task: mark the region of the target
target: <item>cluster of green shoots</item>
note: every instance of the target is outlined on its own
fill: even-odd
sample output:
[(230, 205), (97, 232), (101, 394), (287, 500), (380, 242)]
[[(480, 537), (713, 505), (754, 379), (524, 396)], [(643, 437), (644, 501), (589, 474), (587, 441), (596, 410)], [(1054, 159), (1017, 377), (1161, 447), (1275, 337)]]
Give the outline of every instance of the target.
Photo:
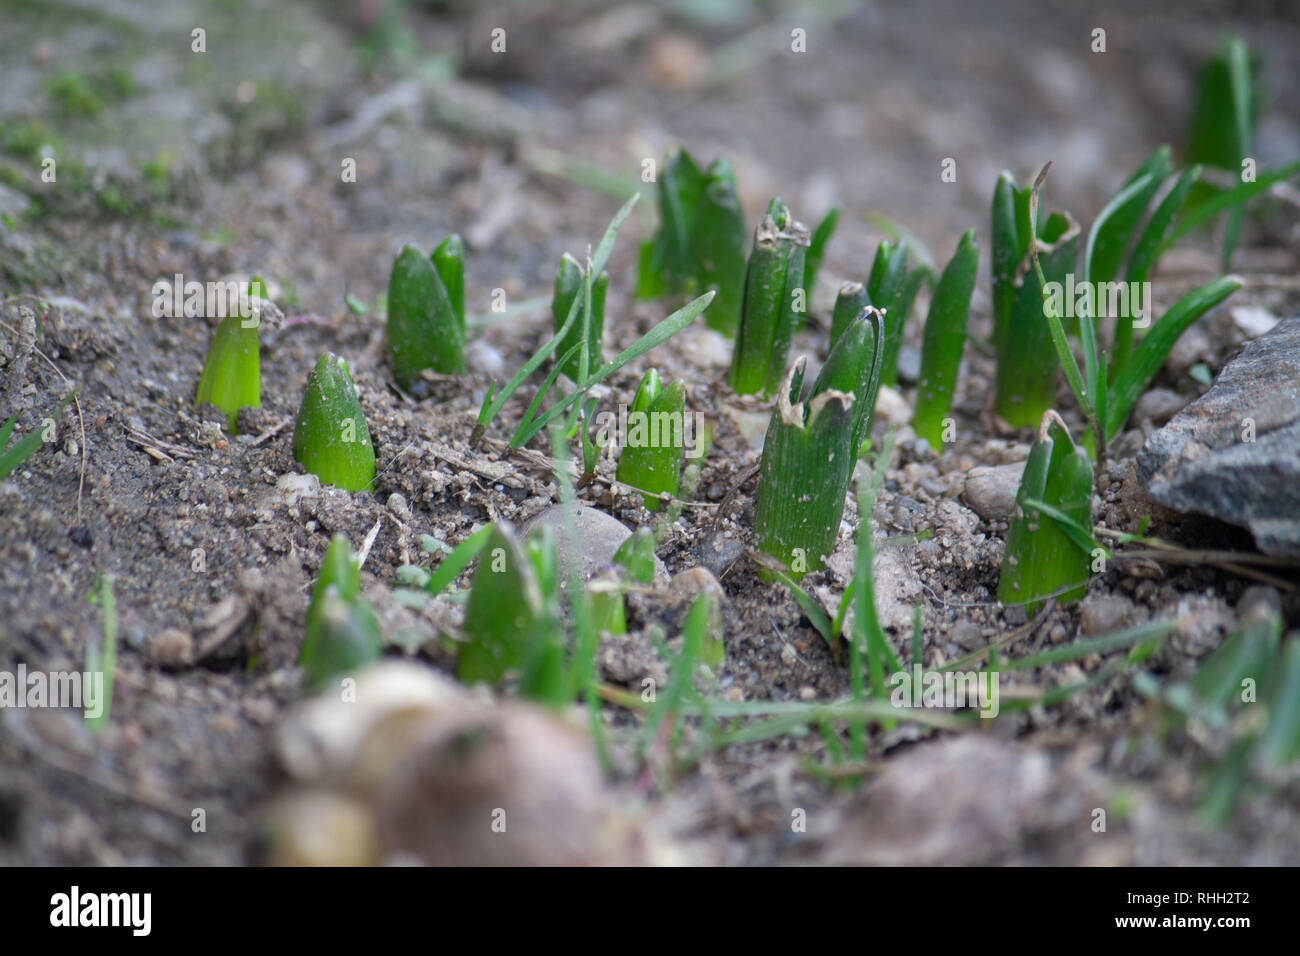
[[(582, 697), (594, 708), (598, 700), (594, 659), (601, 635), (626, 633), (625, 595), (630, 591), (651, 589), (654, 580), (656, 538), (651, 528), (641, 527), (619, 547), (610, 565), (583, 581), (575, 550), (565, 546), (567, 561), (559, 554), (564, 542), (576, 542), (575, 495), (565, 459), (565, 439), (558, 427), (551, 431), (565, 518), (562, 541), (545, 525), (521, 537), (508, 522), (500, 521), (478, 528), (430, 569), (406, 567), (401, 578), (431, 598), (444, 594), (474, 562), (468, 588), (449, 596), (466, 605), (461, 635), (456, 644), (456, 675), (463, 683), (515, 687), (520, 695), (558, 709)], [(699, 618), (702, 629), (695, 647), (699, 662), (716, 669), (724, 660), (718, 609), (712, 594), (698, 596), (690, 618)]]
[[(293, 452), (296, 460), (324, 482), (352, 492), (368, 489), (376, 476), (374, 449), (346, 361), (330, 353), (321, 356), (307, 380), (293, 433)], [(209, 349), (196, 393), (196, 404), (211, 403), (226, 416), (228, 429), (235, 431), (238, 412), (244, 407), (260, 408), (260, 357), (259, 332), (262, 309), (268, 298), (266, 283), (255, 276), (250, 283), (250, 299), (254, 306), (249, 314), (233, 313), (222, 318)]]

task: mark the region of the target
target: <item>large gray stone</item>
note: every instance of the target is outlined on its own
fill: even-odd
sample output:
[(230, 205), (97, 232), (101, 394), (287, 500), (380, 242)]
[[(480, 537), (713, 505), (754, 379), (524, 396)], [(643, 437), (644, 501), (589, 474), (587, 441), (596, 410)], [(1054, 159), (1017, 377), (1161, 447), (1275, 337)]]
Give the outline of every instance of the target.
[[(617, 549), (634, 533), (617, 519), (607, 513), (585, 506), (575, 508), (575, 530), (578, 541), (577, 552), (581, 572), (584, 580), (590, 579), (593, 574), (612, 564)], [(523, 533), (527, 535), (543, 527), (549, 527), (555, 536), (561, 573), (567, 577), (569, 560), (575, 549), (569, 546), (563, 506), (554, 505), (528, 520), (523, 527)], [(656, 554), (654, 559), (655, 585), (666, 588), (669, 578), (666, 568)]]
[(1153, 501), (1176, 511), (1197, 513), (1249, 528), (1261, 552), (1281, 556), (1300, 556), (1300, 316), (1281, 321), (1270, 332), (1249, 343), (1222, 371), (1208, 393), (1178, 413), (1167, 425), (1152, 434), (1137, 458), (1138, 478)]

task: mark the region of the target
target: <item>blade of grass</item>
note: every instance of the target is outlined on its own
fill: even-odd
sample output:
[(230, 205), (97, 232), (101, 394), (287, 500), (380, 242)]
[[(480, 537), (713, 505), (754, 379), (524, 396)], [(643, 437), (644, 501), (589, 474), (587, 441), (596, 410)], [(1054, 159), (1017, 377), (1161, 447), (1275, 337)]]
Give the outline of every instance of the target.
[(1169, 309), (1144, 337), (1129, 362), (1117, 377), (1110, 391), (1108, 419), (1104, 438), (1108, 440), (1118, 434), (1136, 401), (1152, 380), (1177, 340), (1196, 319), (1230, 295), (1244, 284), (1244, 280), (1234, 275), (1217, 279), (1190, 292)]
[(1196, 210), (1181, 218), (1168, 237), (1159, 247), (1159, 254), (1166, 252), (1181, 238), (1221, 212), (1244, 202), (1278, 182), (1289, 178), (1300, 171), (1300, 161), (1295, 161), (1280, 168), (1261, 173), (1254, 182), (1245, 183), (1220, 193), (1197, 207)]
[(448, 554), (433, 572), (424, 588), (430, 594), (435, 596), (443, 592), (469, 564), (477, 557), (491, 536), (492, 524), (484, 526), (469, 536)]
[(618, 371), (630, 362), (666, 341), (686, 326), (706, 309), (716, 293), (711, 290), (670, 315), (595, 373), (574, 392), (537, 419), (522, 424), (511, 443), (511, 447), (520, 447), (539, 431), (560, 415), (588, 389)]

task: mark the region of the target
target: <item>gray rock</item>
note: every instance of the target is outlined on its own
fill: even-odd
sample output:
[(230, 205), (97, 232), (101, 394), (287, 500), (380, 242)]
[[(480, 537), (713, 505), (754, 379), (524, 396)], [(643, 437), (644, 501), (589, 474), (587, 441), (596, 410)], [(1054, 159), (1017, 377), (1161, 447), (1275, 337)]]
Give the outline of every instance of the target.
[(1168, 389), (1156, 388), (1148, 391), (1140, 397), (1135, 405), (1133, 415), (1136, 421), (1149, 421), (1157, 425), (1163, 425), (1187, 404), (1186, 398)]
[(702, 566), (719, 578), (738, 560), (745, 554), (746, 546), (743, 541), (733, 536), (729, 538), (723, 531), (715, 531), (707, 536), (699, 548), (699, 558)]
[[(578, 506), (575, 520), (580, 568), (584, 580), (590, 579), (593, 574), (612, 563), (618, 549), (633, 532), (611, 515), (586, 506)], [(561, 573), (568, 576), (568, 561), (573, 549), (568, 547), (563, 507), (555, 504), (526, 522), (521, 531), (526, 535), (544, 526), (551, 528), (557, 542)], [(661, 560), (655, 556), (655, 586), (665, 587), (670, 579)]]
[(996, 466), (982, 466), (971, 469), (966, 476), (961, 498), (969, 507), (986, 520), (1007, 520), (1013, 515), (1015, 508), (1015, 498), (1025, 466), (1024, 461)]
[(1120, 629), (1134, 606), (1127, 598), (1117, 594), (1094, 594), (1087, 597), (1082, 603), (1080, 615), (1080, 629), (1083, 634), (1089, 636), (1103, 635)]
[(899, 350), (897, 370), (898, 381), (903, 384), (916, 384), (920, 378), (921, 360), (921, 353), (917, 349), (904, 345)]
[(1285, 319), (1267, 334), (1245, 345), (1240, 354), (1223, 369), (1209, 392), (1152, 434), (1137, 459), (1137, 477), (1152, 501), (1176, 511), (1199, 513), (1250, 529), (1260, 550), (1277, 556), (1300, 556), (1300, 317)]

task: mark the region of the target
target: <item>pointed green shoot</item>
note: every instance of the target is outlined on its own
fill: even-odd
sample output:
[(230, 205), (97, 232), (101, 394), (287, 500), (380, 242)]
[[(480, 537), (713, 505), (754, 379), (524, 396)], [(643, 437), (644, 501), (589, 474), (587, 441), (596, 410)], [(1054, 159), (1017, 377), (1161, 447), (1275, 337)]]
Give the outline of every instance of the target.
[(658, 182), (658, 195), (662, 220), (660, 240), (662, 251), (660, 259), (667, 292), (678, 294), (689, 291), (689, 283), (694, 273), (690, 259), (691, 239), (700, 202), (705, 190), (705, 176), (688, 152), (678, 148), (668, 155)]
[(393, 265), (388, 291), (387, 331), (395, 378), (399, 386), (409, 390), (417, 380), (421, 371), (428, 369), (440, 374), (457, 374), (465, 372), (463, 323), (433, 262), (416, 247), (409, 244), (403, 247)]
[(643, 499), (646, 508), (652, 512), (660, 509), (659, 495), (665, 493), (675, 497), (678, 490), (684, 446), (685, 387), (680, 381), (662, 389), (657, 371), (651, 368), (643, 378), (628, 414), (626, 443), (620, 454), (617, 470), (617, 480), (645, 492)]
[(710, 169), (708, 182), (701, 199), (692, 237), (691, 255), (696, 271), (699, 291), (717, 290), (717, 296), (706, 314), (706, 322), (709, 327), (729, 337), (735, 337), (743, 302), (746, 268), (746, 220), (728, 167), (720, 159)]
[(870, 303), (866, 288), (861, 282), (846, 282), (841, 286), (833, 309), (829, 344), (833, 347), (845, 329)]
[[(1028, 268), (1015, 286), (1011, 316), (1001, 338), (997, 359), (994, 407), (997, 414), (1014, 427), (1028, 427), (1036, 424), (1053, 404), (1060, 373), (1058, 364), (1043, 360), (1057, 344), (1052, 318), (1045, 316), (1044, 285), (1051, 282), (1064, 283), (1066, 274), (1073, 271), (1078, 249), (1079, 226), (1067, 213), (1054, 212), (1042, 224), (1040, 241), (1026, 241), (1031, 258), (1036, 247), (1040, 270)], [(1028, 236), (1029, 215), (1026, 211), (1019, 228)], [(1062, 329), (1060, 342), (1069, 350)], [(1056, 327), (1061, 325), (1059, 317), (1055, 317)]]
[(332, 353), (323, 354), (308, 379), (298, 414), (293, 437), (293, 456), (309, 472), (318, 476), (322, 482), (350, 491), (366, 490), (373, 482), (376, 474), (374, 449), (346, 362)]
[(840, 338), (819, 375), (806, 404), (799, 401), (806, 362), (802, 357), (792, 365), (781, 386), (766, 437), (761, 463), (754, 529), (761, 550), (785, 564), (794, 579), (824, 566), (824, 559), (833, 551), (862, 435), (866, 435), (879, 384), (883, 345), (883, 328), (879, 312), (868, 307)]
[(368, 602), (363, 598), (344, 599), (336, 585), (329, 585), (320, 597), (320, 607), (316, 621), (308, 631), (304, 646), (302, 663), (306, 688), (317, 693), (340, 677), (352, 673), (382, 656), (383, 645), (378, 621)]
[[(324, 596), (327, 589), (333, 586), (343, 601), (352, 601), (360, 595), (359, 565), (344, 534), (336, 533), (332, 538), (323, 556), (307, 615), (307, 632), (309, 636), (319, 624), (323, 610)], [(312, 641), (308, 640), (304, 643), (300, 656), (300, 665), (306, 667), (315, 651)]]
[(939, 450), (944, 429), (944, 420), (950, 410), (966, 335), (967, 320), (978, 267), (979, 255), (974, 230), (967, 230), (937, 284), (925, 323), (920, 376), (913, 425), (917, 435), (927, 441), (933, 449)]
[(510, 525), (503, 522), (495, 524), (473, 576), (463, 625), (464, 639), (457, 659), (457, 678), (464, 683), (498, 684), (507, 672), (521, 665), (536, 623), (543, 610), (543, 597), (533, 564), (525, 554)]
[(747, 268), (742, 309), (730, 374), (731, 384), (738, 394), (752, 394), (762, 391), (766, 397), (776, 392), (781, 380), (797, 320), (806, 311), (805, 294), (801, 284), (809, 239), (806, 227), (792, 220), (788, 210), (778, 199), (773, 199), (767, 214), (756, 230)]
[(1050, 411), (1044, 415), (1037, 440), (1032, 447), (1017, 495), (1017, 512), (1009, 528), (998, 588), (998, 600), (1005, 605), (1025, 605), (1027, 615), (1034, 616), (1047, 598), (1055, 597), (1063, 604), (1083, 597), (1091, 567), (1089, 552), (1076, 543), (1074, 535), (1030, 502), (1047, 503), (1091, 535), (1092, 462), (1084, 448), (1074, 443), (1059, 416)]
[(460, 236), (452, 233), (434, 251), (430, 257), (446, 291), (448, 299), (460, 325), (462, 341), (464, 339), (466, 326), (464, 245)]
[(554, 536), (548, 527), (539, 532), (528, 536), (522, 546), (527, 561), (537, 582), (541, 603), (532, 623), (532, 628), (523, 641), (519, 690), (521, 696), (557, 710), (572, 702), (575, 693), (567, 660), (567, 649), (561, 614), (558, 563)]
[(377, 619), (366, 601), (361, 597), (358, 563), (345, 536), (337, 533), (326, 549), (308, 610), (305, 638), (298, 661), (304, 672), (308, 689), (319, 690), (333, 678), (349, 673), (382, 655), (382, 646)]
[[(600, 363), (604, 321), (604, 305), (609, 273), (603, 272), (592, 283), (591, 307), (588, 314), (585, 301), (586, 276), (582, 267), (574, 257), (565, 253), (557, 270), (552, 308), (553, 321), (558, 334), (564, 327), (570, 311), (578, 304), (578, 321), (570, 325), (556, 347), (556, 352), (565, 356), (578, 342), (587, 342), (588, 368), (598, 367)], [(572, 357), (557, 363), (563, 374), (576, 383), (581, 381), (580, 354), (575, 352)], [(584, 320), (589, 320), (590, 326), (584, 329)]]
[(235, 314), (222, 319), (210, 347), (196, 393), (196, 404), (211, 403), (225, 413), (229, 430), (235, 432), (238, 409), (244, 407), (260, 407), (260, 368), (258, 324), (255, 318), (245, 318)]

